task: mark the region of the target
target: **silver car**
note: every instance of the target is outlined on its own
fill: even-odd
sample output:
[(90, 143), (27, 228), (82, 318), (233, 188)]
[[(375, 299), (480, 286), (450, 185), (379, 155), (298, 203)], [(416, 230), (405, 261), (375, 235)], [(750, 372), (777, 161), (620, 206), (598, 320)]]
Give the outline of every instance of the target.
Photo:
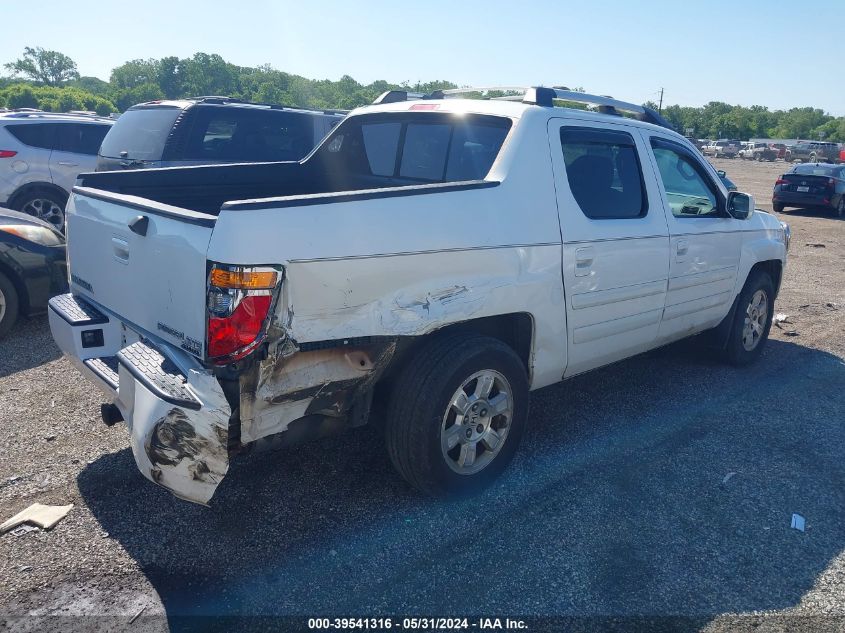
[(79, 173), (95, 171), (98, 148), (114, 121), (106, 118), (84, 114), (64, 114), (33, 111), (0, 113), (0, 205), (24, 212), (47, 222), (63, 233), (65, 225), (65, 203)]

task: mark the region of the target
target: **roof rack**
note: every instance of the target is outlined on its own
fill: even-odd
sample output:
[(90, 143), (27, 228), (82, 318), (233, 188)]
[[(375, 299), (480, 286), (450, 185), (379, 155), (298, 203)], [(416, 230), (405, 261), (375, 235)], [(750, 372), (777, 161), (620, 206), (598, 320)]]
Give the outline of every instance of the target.
[(492, 92), (499, 92), (504, 94), (486, 98), (493, 100), (520, 101), (524, 103), (546, 107), (553, 107), (556, 100), (580, 103), (594, 107), (597, 112), (610, 115), (622, 116), (622, 112), (632, 114), (635, 119), (670, 129), (675, 128), (656, 111), (648, 107), (617, 100), (609, 96), (602, 96), (569, 90), (565, 87), (553, 87), (495, 86), (493, 87), (473, 87), (439, 90), (428, 94), (416, 93), (399, 90), (387, 91), (378, 97), (372, 104), (390, 103), (418, 99), (441, 99), (468, 94), (488, 95)]
[(8, 118), (19, 118), (42, 117), (76, 118), (105, 120), (109, 120), (109, 117), (85, 112), (52, 112), (31, 110), (33, 111), (12, 111), (2, 113)]
[(235, 97), (214, 95), (207, 95), (205, 96), (187, 97), (186, 100), (208, 103), (231, 103), (248, 105), (263, 106), (272, 109), (288, 109), (321, 112), (325, 114), (335, 114), (344, 115), (348, 114), (349, 110), (325, 108), (315, 108), (303, 107), (261, 102), (253, 102), (243, 99)]

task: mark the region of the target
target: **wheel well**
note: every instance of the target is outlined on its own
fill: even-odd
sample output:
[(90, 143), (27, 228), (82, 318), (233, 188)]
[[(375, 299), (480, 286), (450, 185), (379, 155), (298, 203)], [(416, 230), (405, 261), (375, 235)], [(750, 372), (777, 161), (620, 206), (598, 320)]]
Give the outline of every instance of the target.
[(527, 373), (530, 378), (531, 370), (531, 357), (534, 331), (533, 319), (529, 313), (513, 313), (509, 314), (477, 318), (448, 325), (424, 336), (404, 337), (399, 340), (397, 351), (385, 376), (389, 381), (389, 376), (396, 373), (407, 360), (412, 358), (416, 349), (420, 346), (426, 344), (432, 336), (438, 336), (448, 332), (462, 331), (485, 335), (499, 339), (514, 350), (522, 361)]
[(512, 313), (474, 319), (448, 325), (424, 336), (402, 337), (398, 339), (396, 351), (389, 365), (374, 387), (374, 394), (371, 413), (371, 418), (378, 425), (383, 424), (385, 411), (384, 407), (396, 377), (407, 363), (413, 361), (415, 350), (430, 341), (432, 336), (439, 336), (446, 332), (463, 331), (486, 335), (500, 340), (510, 347), (517, 353), (525, 368), (530, 382), (531, 374), (531, 361), (534, 333), (533, 317), (527, 313)]
[(759, 270), (767, 273), (772, 280), (775, 290), (775, 297), (779, 292), (782, 276), (782, 269), (783, 265), (780, 260), (767, 260), (755, 264), (749, 272), (749, 277), (755, 271)]
[(9, 198), (7, 203), (10, 208), (15, 208), (21, 198), (32, 192), (41, 190), (53, 193), (61, 197), (66, 202), (70, 194), (60, 187), (50, 182), (32, 182), (22, 186), (13, 193)]
[(18, 295), (18, 311), (21, 316), (25, 315), (29, 313), (29, 297), (24, 284), (20, 277), (8, 266), (0, 261), (0, 272), (8, 279), (15, 289)]

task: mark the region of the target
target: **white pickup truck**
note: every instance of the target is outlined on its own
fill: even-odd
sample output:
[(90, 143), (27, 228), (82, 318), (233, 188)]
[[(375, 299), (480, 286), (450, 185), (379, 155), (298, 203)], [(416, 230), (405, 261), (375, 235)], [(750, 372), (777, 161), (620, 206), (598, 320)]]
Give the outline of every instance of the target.
[[(686, 139), (666, 127), (654, 111), (608, 98), (549, 88), (530, 88), (502, 99), (470, 99), (444, 93), (422, 97), (393, 92), (351, 114), (301, 162), (170, 168), (82, 175), (67, 207), (71, 293), (51, 300), (50, 325), (61, 350), (105, 393), (104, 422), (126, 421), (137, 466), (145, 476), (187, 500), (207, 504), (225, 475), (232, 457), (254, 446), (283, 444), (372, 420), (382, 425), (389, 454), (398, 471), (416, 488), (431, 495), (467, 492), (487, 484), (509, 464), (527, 422), (529, 391), (706, 330), (732, 364), (747, 364), (759, 356), (766, 340), (786, 259), (790, 231), (771, 214), (755, 210), (750, 195), (726, 191), (714, 169)], [(599, 111), (555, 107), (558, 100), (586, 102)]]

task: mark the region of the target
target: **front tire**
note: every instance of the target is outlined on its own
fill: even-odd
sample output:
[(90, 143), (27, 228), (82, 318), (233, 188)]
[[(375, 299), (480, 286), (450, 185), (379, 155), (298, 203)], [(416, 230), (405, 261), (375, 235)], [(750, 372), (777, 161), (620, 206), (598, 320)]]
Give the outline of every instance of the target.
[(836, 214), (838, 218), (845, 218), (845, 193), (840, 196), (839, 202), (836, 208)]
[(17, 292), (14, 286), (11, 282), (4, 274), (0, 273), (0, 339), (9, 332), (14, 325), (18, 317), (19, 307), (19, 300)]
[(414, 488), (430, 496), (452, 496), (476, 492), (493, 482), (509, 464), (520, 442), (528, 412), (528, 382), (525, 368), (516, 353), (498, 339), (471, 333), (456, 332), (436, 338), (426, 344), (402, 369), (393, 386), (389, 401), (385, 431), (387, 449), (394, 467)]
[(758, 270), (750, 274), (739, 296), (731, 330), (725, 349), (726, 360), (736, 366), (745, 366), (755, 361), (760, 355), (767, 341), (772, 321), (774, 302), (774, 286), (769, 274)]

